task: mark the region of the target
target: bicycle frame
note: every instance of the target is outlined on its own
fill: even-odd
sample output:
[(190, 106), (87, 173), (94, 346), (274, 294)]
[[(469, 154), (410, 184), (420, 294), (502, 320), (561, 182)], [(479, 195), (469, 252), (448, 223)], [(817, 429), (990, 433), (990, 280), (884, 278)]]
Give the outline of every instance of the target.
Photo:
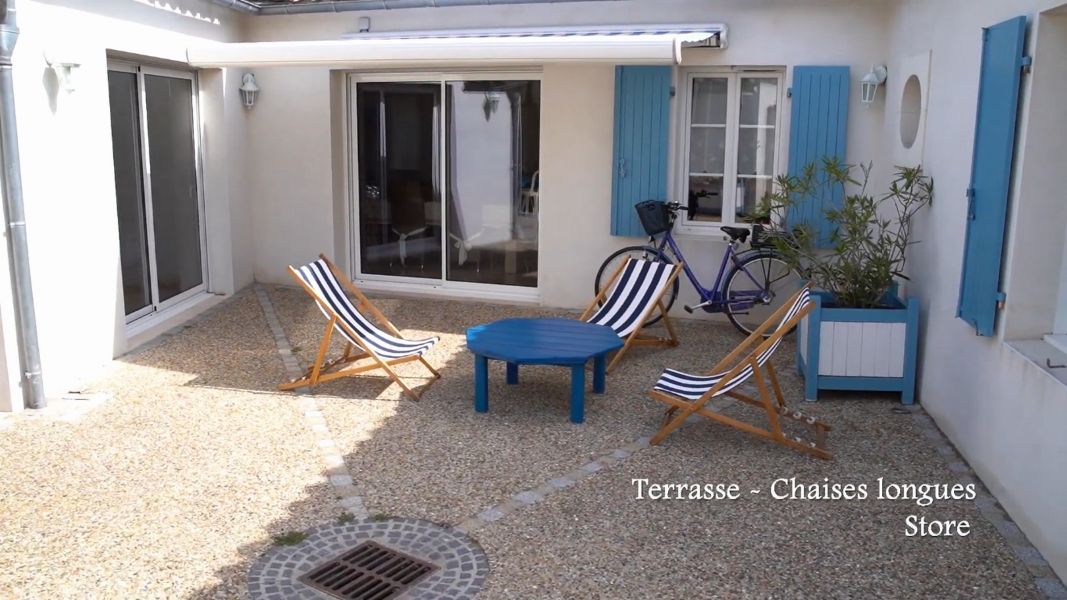
[(736, 310), (745, 310), (752, 307), (757, 301), (765, 300), (766, 290), (759, 289), (735, 292), (734, 297), (726, 298), (722, 289), (728, 261), (738, 268), (759, 288), (762, 284), (741, 264), (737, 257), (756, 250), (751, 249), (740, 252), (735, 251), (735, 242), (731, 242), (724, 253), (713, 285), (709, 289), (703, 286), (691, 268), (681, 249), (674, 240), (671, 229), (668, 229), (658, 241), (652, 236), (649, 244), (661, 253), (666, 254), (665, 249), (669, 249), (676, 259), (682, 263), (685, 274), (702, 300), (698, 306), (709, 313), (723, 312), (727, 305)]

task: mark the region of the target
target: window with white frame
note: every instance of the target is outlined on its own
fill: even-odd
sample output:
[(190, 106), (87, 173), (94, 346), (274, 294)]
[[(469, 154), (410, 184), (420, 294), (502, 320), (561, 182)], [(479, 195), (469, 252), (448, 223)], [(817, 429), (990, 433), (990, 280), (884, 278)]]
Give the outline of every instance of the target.
[(683, 174), (678, 188), (689, 209), (682, 226), (693, 226), (692, 232), (710, 224), (723, 225), (746, 222), (756, 216), (762, 199), (771, 189), (778, 167), (778, 150), (782, 77), (778, 72), (756, 72), (690, 71), (685, 73), (684, 120), (680, 163)]

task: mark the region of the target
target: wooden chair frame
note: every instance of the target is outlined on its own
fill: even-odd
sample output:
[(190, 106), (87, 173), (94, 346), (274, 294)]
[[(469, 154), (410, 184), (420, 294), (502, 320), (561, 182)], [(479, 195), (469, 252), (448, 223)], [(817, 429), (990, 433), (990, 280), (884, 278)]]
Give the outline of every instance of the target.
[[(280, 384), (279, 390), (289, 390), (309, 386), (378, 369), (384, 370), (390, 379), (397, 383), (409, 398), (417, 402), (425, 389), (417, 393), (403, 382), (392, 367), (404, 363), (418, 361), (433, 375), (434, 380), (439, 379), (441, 374), (431, 366), (422, 355), (413, 355), (389, 360), (378, 355), (368, 343), (343, 320), (339, 318), (334, 310), (317, 297), (314, 291), (303, 279), (294, 267), (289, 266), (287, 271), (330, 317), (327, 324), (314, 361), (301, 378)], [(320, 254), (321, 258), (344, 288), (358, 300), (354, 307), (362, 314), (369, 315), (390, 333), (398, 337), (403, 337), (394, 324), (325, 256)], [(326, 357), (334, 331), (338, 325), (353, 339), (359, 341), (358, 346), (347, 340), (341, 356), (327, 362)], [(351, 364), (364, 359), (370, 359), (368, 363), (357, 365)]]
[[(652, 445), (658, 445), (672, 432), (683, 424), (690, 415), (697, 414), (767, 440), (822, 459), (829, 459), (833, 457), (826, 449), (826, 433), (831, 430), (830, 426), (814, 418), (788, 408), (780, 387), (776, 372), (770, 360), (761, 367), (758, 362), (758, 356), (791, 331), (815, 306), (810, 302), (768, 337), (764, 338), (764, 332), (782, 320), (804, 289), (795, 294), (737, 347), (710, 370), (709, 374), (716, 375), (729, 368), (717, 383), (698, 399), (692, 401), (656, 390), (647, 391), (648, 397), (668, 405), (662, 428), (649, 440)], [(705, 405), (738, 374), (750, 366), (760, 398), (753, 398), (734, 389), (726, 392), (722, 395), (762, 408), (766, 414), (769, 430), (710, 410)], [(805, 442), (799, 438), (784, 435), (779, 418), (791, 418), (811, 428), (816, 438), (814, 442)], [(759, 341), (752, 351), (742, 354)]]
[[(623, 348), (617, 351), (605, 370), (610, 373), (631, 346), (638, 345), (650, 345), (662, 347), (673, 347), (679, 344), (677, 336), (665, 306), (662, 301), (664, 295), (670, 288), (683, 270), (684, 263), (676, 264), (662, 291), (656, 299), (655, 303), (645, 310), (640, 319), (638, 326), (626, 337)], [(608, 281), (602, 288), (579, 318), (583, 321), (587, 320), (599, 308), (599, 304), (611, 290), (628, 262), (628, 260), (622, 262), (612, 274)], [(654, 310), (658, 310), (662, 317), (663, 322), (669, 333), (669, 337), (642, 336), (641, 332)]]

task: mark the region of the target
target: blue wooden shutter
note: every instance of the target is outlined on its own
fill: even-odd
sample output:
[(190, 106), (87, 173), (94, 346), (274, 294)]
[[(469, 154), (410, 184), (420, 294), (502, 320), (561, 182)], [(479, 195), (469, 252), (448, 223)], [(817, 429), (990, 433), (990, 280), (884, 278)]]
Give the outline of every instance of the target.
[[(823, 157), (837, 157), (841, 162), (845, 162), (849, 90), (851, 86), (849, 66), (797, 66), (793, 69), (788, 173), (799, 177), (809, 163), (821, 164)], [(807, 224), (816, 235), (818, 247), (828, 247), (832, 229), (825, 217), (825, 211), (830, 208), (841, 208), (843, 192), (839, 189), (819, 189), (793, 206), (787, 218), (789, 225)]]
[(614, 149), (611, 234), (621, 236), (645, 236), (633, 207), (636, 203), (646, 200), (667, 200), (667, 173), (671, 84), (671, 66), (616, 66)]
[(1002, 253), (1013, 156), (1022, 66), (1026, 65), (1025, 48), (1026, 17), (1021, 16), (984, 29), (971, 178), (967, 193), (967, 228), (957, 316), (972, 324), (979, 335), (993, 335), (998, 300), (1004, 299), (999, 290)]

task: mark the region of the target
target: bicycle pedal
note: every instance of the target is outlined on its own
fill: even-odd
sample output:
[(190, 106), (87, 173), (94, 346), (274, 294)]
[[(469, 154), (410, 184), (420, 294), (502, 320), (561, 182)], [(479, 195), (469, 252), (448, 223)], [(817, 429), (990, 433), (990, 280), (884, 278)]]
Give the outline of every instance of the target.
[(688, 305), (684, 305), (683, 307), (686, 312), (690, 314), (692, 314), (694, 312), (694, 308)]

